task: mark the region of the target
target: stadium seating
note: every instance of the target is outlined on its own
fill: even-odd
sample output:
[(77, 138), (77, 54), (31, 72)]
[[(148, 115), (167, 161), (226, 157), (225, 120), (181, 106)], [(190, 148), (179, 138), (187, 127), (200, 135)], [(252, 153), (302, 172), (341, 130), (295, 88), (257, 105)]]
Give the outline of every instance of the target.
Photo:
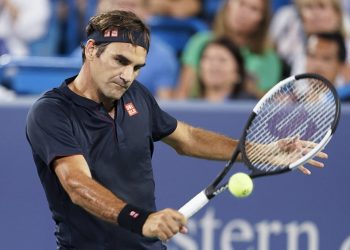
[(15, 58), (7, 56), (2, 56), (0, 59), (0, 83), (15, 91), (18, 94), (27, 95), (29, 94), (33, 95), (40, 94), (45, 91), (57, 86), (65, 79), (78, 73), (81, 65), (81, 59), (76, 59), (61, 57), (37, 57)]
[(149, 23), (148, 23), (151, 29), (152, 35), (154, 35), (165, 41), (167, 43), (179, 54), (182, 50), (186, 44), (189, 38), (194, 34), (200, 31), (204, 31), (208, 29), (207, 25), (201, 20), (196, 18), (180, 19), (169, 17), (155, 16), (150, 19)]

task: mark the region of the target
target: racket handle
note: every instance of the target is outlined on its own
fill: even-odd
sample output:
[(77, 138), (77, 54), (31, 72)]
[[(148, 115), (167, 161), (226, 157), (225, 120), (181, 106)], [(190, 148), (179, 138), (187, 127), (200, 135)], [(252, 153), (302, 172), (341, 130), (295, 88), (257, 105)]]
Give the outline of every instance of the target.
[(184, 205), (179, 209), (179, 212), (183, 214), (186, 218), (190, 218), (191, 217), (196, 213), (203, 207), (207, 204), (209, 200), (206, 195), (205, 192), (205, 190), (203, 190), (199, 193)]

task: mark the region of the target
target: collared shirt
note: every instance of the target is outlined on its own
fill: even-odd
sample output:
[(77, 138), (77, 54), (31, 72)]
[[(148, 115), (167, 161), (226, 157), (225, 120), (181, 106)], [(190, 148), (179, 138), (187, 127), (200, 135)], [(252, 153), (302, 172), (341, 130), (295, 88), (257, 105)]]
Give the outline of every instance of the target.
[(39, 176), (46, 193), (50, 208), (57, 226), (55, 235), (60, 249), (104, 250), (125, 249), (163, 249), (162, 244), (158, 241), (142, 237), (118, 226), (101, 220), (87, 212), (82, 208), (72, 203), (68, 195), (64, 190), (54, 172), (50, 167), (53, 160), (59, 157), (78, 154), (83, 155), (89, 166), (93, 179), (111, 191), (118, 197), (131, 204), (149, 210), (155, 210), (154, 181), (151, 160), (154, 147), (153, 143), (172, 133), (176, 129), (177, 121), (167, 113), (161, 110), (154, 98), (145, 87), (135, 81), (119, 101), (115, 101), (115, 118), (113, 119), (104, 108), (103, 105), (78, 95), (69, 89), (67, 85), (75, 79), (71, 78), (66, 80), (61, 86), (46, 93), (32, 106), (27, 118), (27, 137), (32, 149)]

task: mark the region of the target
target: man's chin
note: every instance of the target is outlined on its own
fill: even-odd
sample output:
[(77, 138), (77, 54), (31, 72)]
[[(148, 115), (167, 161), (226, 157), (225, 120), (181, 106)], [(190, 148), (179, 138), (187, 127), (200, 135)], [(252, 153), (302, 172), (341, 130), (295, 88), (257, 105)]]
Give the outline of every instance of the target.
[(109, 98), (114, 100), (118, 100), (121, 99), (125, 92), (126, 91), (121, 92), (121, 91), (116, 92), (118, 93), (110, 93), (110, 95), (106, 96)]
[(128, 89), (123, 88), (118, 86), (119, 87), (114, 86), (113, 88), (104, 89), (102, 92), (106, 99), (107, 98), (113, 100), (120, 100), (127, 90)]

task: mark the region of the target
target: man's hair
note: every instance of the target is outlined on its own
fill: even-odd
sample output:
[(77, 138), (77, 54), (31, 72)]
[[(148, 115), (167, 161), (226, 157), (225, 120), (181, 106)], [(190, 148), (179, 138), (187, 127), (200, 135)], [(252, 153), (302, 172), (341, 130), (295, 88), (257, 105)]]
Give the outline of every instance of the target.
[(329, 32), (327, 33), (316, 33), (309, 36), (309, 39), (313, 37), (314, 37), (332, 42), (336, 43), (336, 44), (338, 48), (337, 59), (342, 63), (344, 63), (346, 61), (347, 53), (346, 45), (344, 40), (344, 36), (339, 32)]
[[(117, 29), (123, 30), (123, 32), (129, 42), (134, 45), (139, 45), (140, 41), (144, 46), (147, 51), (148, 51), (150, 44), (150, 30), (134, 13), (129, 11), (114, 10), (108, 12), (102, 13), (91, 18), (86, 28), (86, 37), (89, 38), (92, 34), (99, 33), (102, 37), (105, 32), (109, 30)], [(98, 57), (102, 54), (109, 42), (104, 42), (96, 44), (98, 49), (97, 54)], [(85, 63), (85, 45), (82, 44), (82, 59)], [(135, 37), (135, 34), (138, 34), (142, 37)]]

